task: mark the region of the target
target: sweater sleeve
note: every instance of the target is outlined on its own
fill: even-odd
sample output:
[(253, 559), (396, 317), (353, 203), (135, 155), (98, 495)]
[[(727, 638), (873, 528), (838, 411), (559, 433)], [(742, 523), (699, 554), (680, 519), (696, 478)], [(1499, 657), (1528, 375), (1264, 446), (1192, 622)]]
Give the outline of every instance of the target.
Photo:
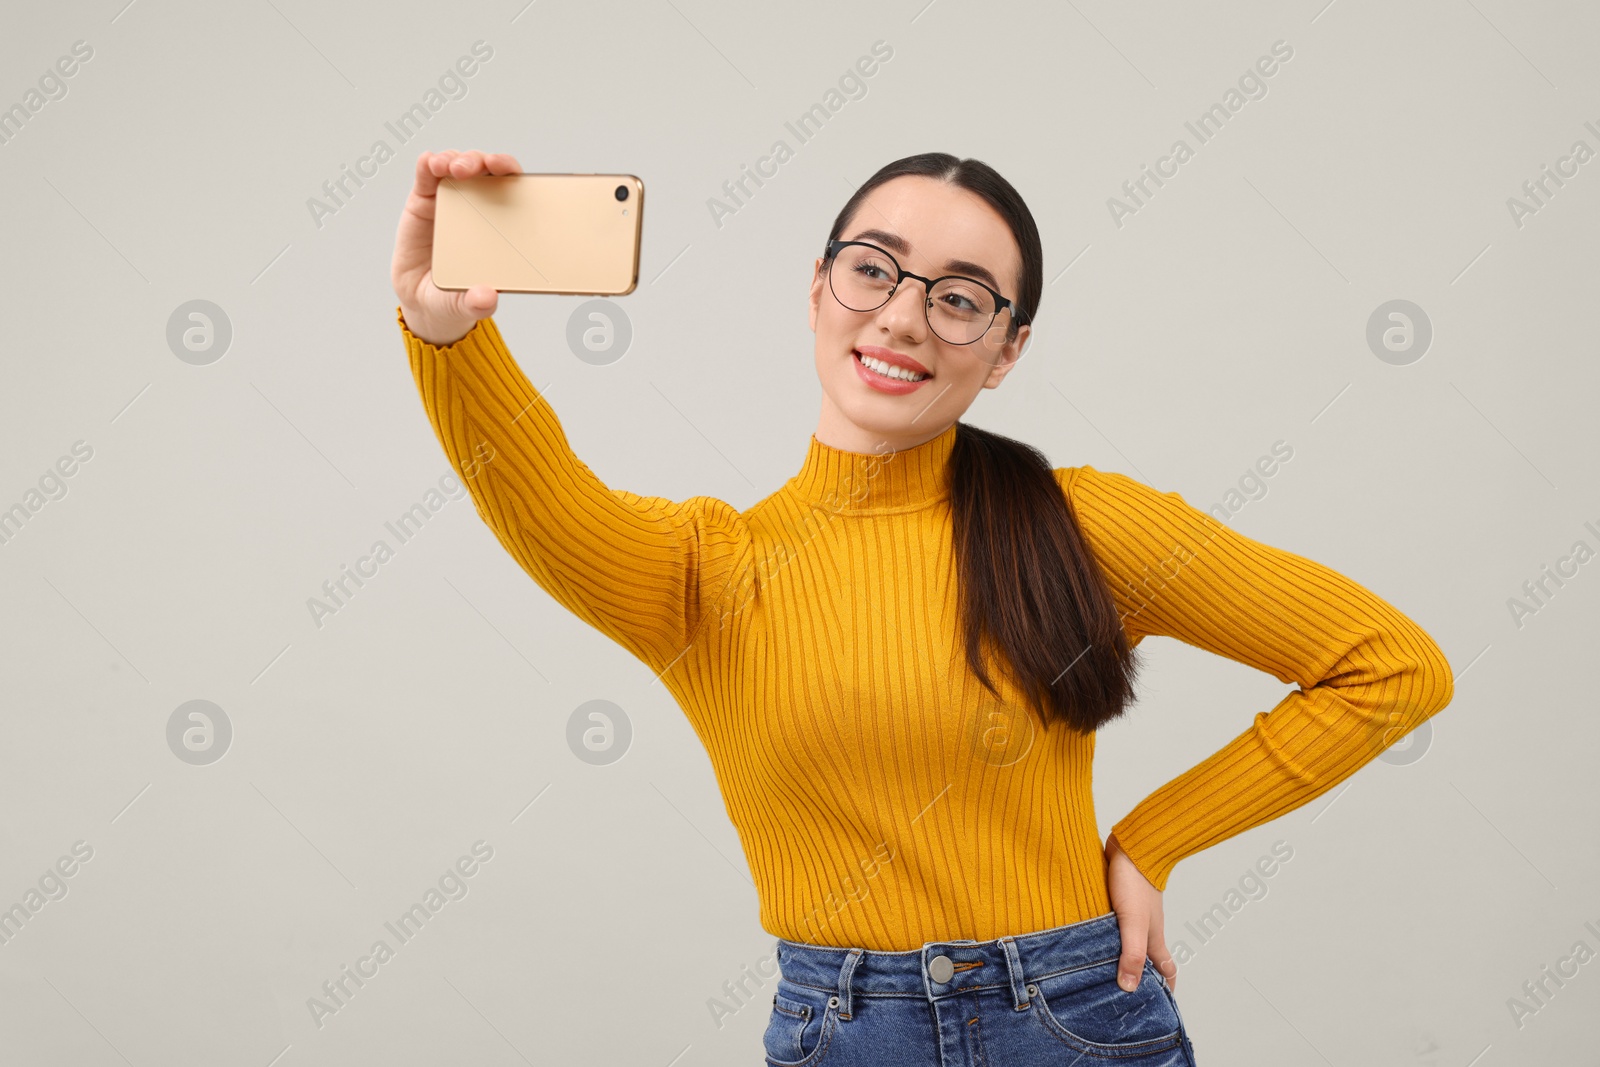
[(1062, 469), (1075, 515), (1116, 599), (1131, 644), (1147, 635), (1168, 636), (1257, 668), (1298, 686), (1268, 711), (1259, 711), (1246, 729), (1217, 752), (1150, 794), (1112, 828), (1122, 848), (1151, 883), (1163, 891), (1173, 867), (1183, 858), (1295, 809), (1331, 789), (1449, 702), (1453, 693), (1452, 669), (1436, 644), (1418, 625), (1362, 586), (1323, 565), (1250, 539), (1188, 504), (1175, 492), (1160, 492), (1128, 477), (1086, 466)]
[(679, 502), (608, 488), (573, 452), (552, 407), (528, 379), (506, 347), (491, 316), (481, 319), (465, 337), (447, 346), (435, 346), (412, 335), (398, 306), (397, 318), (424, 409), (456, 473), (468, 487), (478, 513), (522, 569), (557, 602), (661, 674), (688, 650), (699, 626), (729, 579), (744, 523), (735, 507), (713, 497), (695, 497)]

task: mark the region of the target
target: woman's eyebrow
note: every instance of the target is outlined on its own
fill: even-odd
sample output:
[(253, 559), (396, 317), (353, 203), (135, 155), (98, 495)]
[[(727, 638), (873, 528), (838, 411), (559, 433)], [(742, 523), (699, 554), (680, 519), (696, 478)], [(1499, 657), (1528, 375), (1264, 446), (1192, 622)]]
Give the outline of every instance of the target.
[[(910, 245), (897, 234), (874, 228), (862, 231), (856, 236), (847, 240), (864, 240), (880, 244), (890, 251), (903, 256), (910, 254)], [(986, 283), (996, 290), (1000, 288), (998, 282), (992, 273), (980, 265), (960, 259), (952, 259), (944, 264), (944, 270), (969, 276)]]

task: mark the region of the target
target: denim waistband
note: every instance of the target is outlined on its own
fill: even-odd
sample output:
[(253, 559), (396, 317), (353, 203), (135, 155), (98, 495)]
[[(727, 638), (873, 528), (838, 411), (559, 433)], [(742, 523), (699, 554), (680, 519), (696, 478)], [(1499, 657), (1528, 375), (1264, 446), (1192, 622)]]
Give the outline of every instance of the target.
[[(1010, 987), (1015, 1007), (1024, 1008), (1028, 1002), (1027, 984), (1053, 975), (1119, 958), (1122, 938), (1114, 911), (1097, 917), (1062, 926), (983, 941), (964, 939), (925, 943), (919, 950), (883, 951), (818, 945), (777, 938), (777, 956), (782, 977), (795, 983), (837, 992), (841, 1018), (850, 1019), (852, 996), (879, 996), (924, 997), (931, 1001), (969, 991)], [(937, 980), (937, 974), (948, 974), (947, 980)]]

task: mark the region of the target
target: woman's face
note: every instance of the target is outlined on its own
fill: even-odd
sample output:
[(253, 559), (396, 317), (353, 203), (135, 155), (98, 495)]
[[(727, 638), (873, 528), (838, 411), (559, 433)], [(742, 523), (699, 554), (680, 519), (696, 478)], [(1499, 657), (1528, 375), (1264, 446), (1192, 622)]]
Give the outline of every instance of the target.
[[(1003, 310), (985, 336), (967, 346), (949, 343), (930, 330), (925, 311), (927, 293), (921, 282), (908, 278), (885, 305), (870, 313), (848, 310), (832, 295), (821, 256), (816, 261), (810, 291), (810, 324), (816, 335), (815, 362), (824, 395), (817, 440), (848, 451), (876, 453), (913, 447), (940, 434), (963, 414), (982, 388), (995, 388), (1018, 360), (1031, 329), (1023, 325), (1011, 341), (1004, 341), (1011, 313)], [(939, 179), (902, 175), (871, 191), (839, 236), (841, 240), (865, 240), (890, 252), (905, 270), (933, 279), (949, 273), (975, 277), (1013, 301), (1019, 296), (1020, 252), (1005, 220), (978, 195)], [(895, 355), (913, 362), (914, 369), (929, 375), (916, 385), (882, 379), (857, 358), (863, 348), (868, 356), (892, 361)]]

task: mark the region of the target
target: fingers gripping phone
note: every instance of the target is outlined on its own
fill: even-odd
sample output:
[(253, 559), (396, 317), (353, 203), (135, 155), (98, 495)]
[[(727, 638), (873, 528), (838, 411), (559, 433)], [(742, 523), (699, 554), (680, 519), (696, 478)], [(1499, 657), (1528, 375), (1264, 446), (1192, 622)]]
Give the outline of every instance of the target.
[(482, 283), (504, 292), (623, 296), (636, 288), (642, 229), (644, 186), (638, 176), (623, 174), (526, 173), (442, 179), (437, 190), (431, 267), (433, 284), (442, 289), (460, 291)]

